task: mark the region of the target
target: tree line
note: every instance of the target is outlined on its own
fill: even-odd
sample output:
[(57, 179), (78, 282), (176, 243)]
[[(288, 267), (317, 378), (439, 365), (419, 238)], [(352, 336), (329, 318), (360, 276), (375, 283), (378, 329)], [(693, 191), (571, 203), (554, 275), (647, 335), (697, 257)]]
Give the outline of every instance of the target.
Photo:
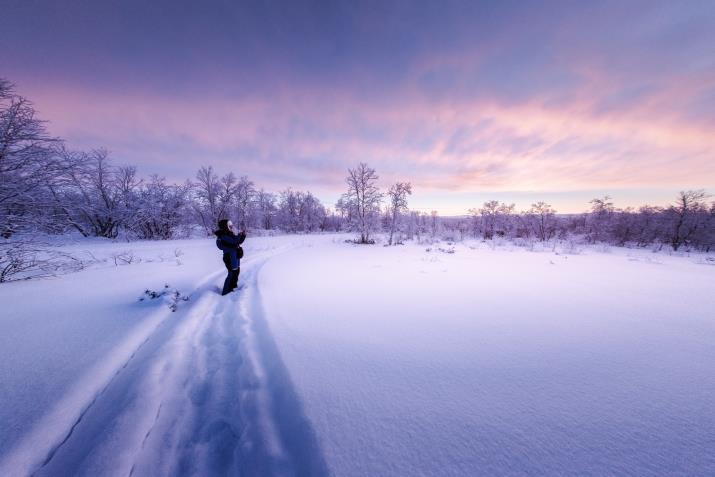
[(428, 214), (409, 210), (407, 206), (407, 196), (413, 192), (410, 182), (398, 182), (390, 186), (386, 194), (382, 193), (377, 185), (378, 179), (376, 171), (363, 162), (357, 168), (348, 170), (346, 181), (348, 188), (336, 205), (346, 229), (356, 232), (358, 243), (373, 243), (371, 237), (378, 233), (386, 233), (386, 242), (391, 245), (406, 239), (428, 240), (441, 239), (456, 241), (472, 238), (491, 240), (500, 238), (542, 241), (576, 239), (588, 243), (605, 243), (617, 246), (669, 246), (676, 251), (684, 247), (695, 250), (710, 251), (715, 248), (715, 201), (709, 202), (710, 197), (702, 190), (680, 191), (672, 205), (662, 207), (645, 205), (638, 208), (617, 208), (609, 196), (590, 200), (590, 210), (581, 214), (559, 214), (551, 205), (541, 201), (532, 204), (528, 210), (517, 212), (514, 204), (508, 204), (493, 200), (483, 203), (482, 207), (470, 209), (465, 217), (440, 217), (435, 210)]
[(558, 214), (548, 203), (536, 202), (528, 210), (517, 213), (514, 205), (491, 201), (485, 202), (481, 208), (470, 209), (468, 217), (451, 221), (443, 225), (448, 234), (462, 236), (466, 233), (486, 240), (502, 237), (510, 239), (531, 239), (542, 241), (576, 239), (588, 244), (601, 243), (617, 246), (668, 246), (677, 251), (683, 247), (694, 250), (709, 251), (715, 249), (715, 202), (708, 202), (709, 196), (702, 190), (680, 191), (673, 204), (665, 207), (648, 206), (617, 208), (609, 196), (590, 200), (590, 210), (580, 214)]
[(238, 176), (231, 172), (220, 176), (211, 166), (200, 167), (193, 179), (174, 185), (158, 175), (140, 178), (135, 167), (114, 165), (106, 150), (78, 151), (68, 149), (61, 139), (50, 136), (29, 100), (18, 94), (10, 82), (0, 79), (0, 236), (6, 239), (36, 232), (59, 234), (75, 231), (82, 235), (112, 238), (169, 239), (190, 235), (198, 229), (209, 235), (220, 218), (230, 218), (242, 228), (299, 233), (334, 231), (353, 231), (358, 243), (374, 243), (376, 234), (384, 234), (388, 246), (405, 241), (442, 238), (460, 240), (470, 237), (488, 240), (501, 238), (546, 241), (576, 237), (587, 243), (644, 246), (653, 244), (709, 251), (715, 246), (715, 202), (702, 190), (680, 192), (673, 204), (665, 207), (616, 208), (610, 197), (593, 199), (588, 213), (560, 215), (548, 203), (536, 202), (528, 210), (517, 212), (514, 205), (489, 200), (462, 217), (439, 217), (438, 212), (424, 213), (408, 210), (408, 196), (413, 193), (410, 182), (395, 182), (384, 192), (379, 189), (377, 172), (364, 162), (349, 170), (345, 181), (346, 191), (332, 208), (327, 208), (310, 192), (287, 188), (277, 193), (260, 188), (246, 176)]

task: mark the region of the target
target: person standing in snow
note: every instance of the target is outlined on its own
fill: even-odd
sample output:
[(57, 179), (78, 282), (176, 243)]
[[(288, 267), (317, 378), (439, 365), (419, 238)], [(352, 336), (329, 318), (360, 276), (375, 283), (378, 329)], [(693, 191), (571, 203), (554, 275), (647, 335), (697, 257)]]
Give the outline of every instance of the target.
[(232, 221), (223, 219), (218, 222), (219, 229), (214, 232), (216, 236), (216, 244), (219, 249), (223, 251), (223, 260), (228, 272), (222, 291), (222, 295), (225, 295), (237, 288), (237, 284), (240, 271), (240, 260), (243, 255), (243, 250), (241, 246), (247, 236), (245, 230), (240, 231), (238, 235), (234, 232)]

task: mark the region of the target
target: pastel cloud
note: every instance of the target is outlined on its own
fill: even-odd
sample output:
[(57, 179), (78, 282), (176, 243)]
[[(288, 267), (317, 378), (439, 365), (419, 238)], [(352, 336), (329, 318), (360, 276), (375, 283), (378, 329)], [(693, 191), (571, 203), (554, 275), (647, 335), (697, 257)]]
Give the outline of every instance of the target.
[(296, 168), (296, 175), (321, 176), (327, 181), (344, 172), (344, 168), (362, 159), (374, 163), (392, 178), (408, 175), (419, 185), (448, 189), (455, 188), (519, 189), (580, 188), (608, 185), (663, 185), (674, 181), (715, 183), (712, 161), (715, 141), (707, 129), (676, 122), (667, 117), (650, 119), (647, 109), (595, 115), (578, 102), (561, 108), (547, 107), (537, 101), (517, 105), (477, 102), (443, 106), (420, 98), (380, 105), (363, 104), (348, 97), (324, 99), (318, 96), (275, 97), (270, 100), (232, 103), (222, 101), (166, 102), (149, 98), (110, 97), (88, 98), (82, 92), (38, 95), (45, 114), (54, 122), (53, 131), (75, 140), (117, 145), (121, 157), (130, 161), (134, 142), (148, 151), (182, 145), (169, 159), (172, 166), (161, 171), (168, 174), (172, 168), (182, 170), (213, 158), (246, 167), (252, 173), (271, 171), (276, 166)]

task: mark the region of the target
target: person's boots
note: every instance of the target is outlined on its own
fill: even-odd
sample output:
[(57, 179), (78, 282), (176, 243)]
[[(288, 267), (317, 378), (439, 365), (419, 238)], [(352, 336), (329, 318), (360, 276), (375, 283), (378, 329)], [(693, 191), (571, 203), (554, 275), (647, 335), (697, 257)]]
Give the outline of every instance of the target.
[(231, 292), (233, 290), (232, 286), (233, 282), (232, 276), (233, 278), (234, 271), (230, 271), (225, 279), (222, 291), (222, 296), (224, 296)]
[(231, 286), (232, 284), (232, 290), (236, 289), (238, 285), (238, 280), (240, 272), (240, 267), (235, 270), (232, 271), (233, 275), (232, 277), (232, 281)]

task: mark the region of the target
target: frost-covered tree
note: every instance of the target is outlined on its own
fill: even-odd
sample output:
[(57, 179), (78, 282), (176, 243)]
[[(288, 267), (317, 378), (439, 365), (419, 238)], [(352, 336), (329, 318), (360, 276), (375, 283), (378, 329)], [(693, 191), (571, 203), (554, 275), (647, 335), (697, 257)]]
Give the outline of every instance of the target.
[(215, 228), (221, 212), (219, 201), (221, 185), (218, 175), (214, 171), (212, 166), (202, 166), (197, 173), (196, 180), (192, 185), (194, 194), (193, 207), (199, 223), (207, 233), (211, 233)]
[(631, 206), (624, 209), (616, 209), (609, 223), (608, 232), (610, 237), (617, 246), (623, 246), (627, 243), (632, 242), (636, 235), (636, 214)]
[(343, 225), (343, 220), (341, 214), (332, 209), (327, 208), (325, 218), (321, 227), (321, 230), (328, 232), (337, 232), (341, 230)]
[(674, 250), (678, 250), (679, 246), (701, 242), (707, 233), (706, 230), (710, 224), (710, 212), (706, 203), (708, 196), (704, 190), (689, 190), (680, 192), (675, 204), (671, 205), (666, 211), (672, 222), (669, 241)]
[(279, 227), (286, 232), (293, 233), (297, 232), (300, 228), (300, 194), (289, 187), (279, 193), (279, 197), (277, 215), (277, 222)]
[(502, 237), (511, 237), (516, 226), (515, 212), (515, 204), (511, 204), (501, 203), (497, 209), (495, 217), (495, 234)]
[(531, 206), (530, 210), (526, 214), (527, 217), (532, 230), (535, 235), (539, 240), (544, 241), (550, 240), (555, 234), (556, 230), (555, 210), (548, 204), (542, 201), (539, 201)]
[(590, 201), (591, 206), (591, 210), (588, 216), (587, 225), (588, 230), (587, 239), (591, 242), (597, 242), (608, 241), (612, 234), (613, 221), (616, 210), (610, 196), (607, 195), (602, 198), (596, 198)]
[(393, 237), (395, 232), (398, 228), (399, 221), (404, 213), (407, 211), (408, 203), (407, 196), (412, 194), (412, 188), (410, 182), (397, 182), (390, 187), (388, 191), (388, 195), (390, 203), (388, 211), (389, 213), (389, 235), (388, 244), (393, 245)]
[(122, 228), (127, 227), (134, 212), (137, 190), (141, 182), (136, 176), (136, 169), (132, 167), (117, 167), (112, 164), (106, 150), (98, 149), (88, 153), (64, 150), (60, 151), (68, 165), (62, 177), (49, 186), (57, 208), (63, 215), (69, 224), (83, 235), (112, 238), (116, 238)]
[(310, 192), (293, 191), (290, 187), (280, 193), (277, 214), (276, 213), (278, 227), (285, 231), (290, 233), (303, 232), (315, 232), (321, 230), (326, 216), (326, 212), (324, 207), (316, 197)]
[[(219, 183), (219, 189), (217, 197), (218, 207), (218, 219), (225, 218), (235, 219), (235, 212), (238, 189), (237, 179), (233, 172), (229, 172), (220, 178)], [(214, 221), (214, 228), (217, 221)]]
[(9, 98), (12, 93), (13, 87), (12, 83), (11, 83), (7, 80), (3, 78), (0, 78), (0, 100), (6, 99)]
[(45, 123), (37, 118), (35, 109), (29, 100), (15, 93), (14, 86), (8, 81), (0, 78), (0, 235), (7, 238), (20, 231), (34, 228), (37, 224), (40, 211), (46, 211), (50, 200), (45, 186), (54, 180), (55, 176), (61, 172), (62, 165), (55, 153), (59, 141), (49, 136), (45, 129)]
[(499, 201), (493, 200), (484, 203), (483, 207), (479, 210), (482, 221), (482, 230), (483, 238), (488, 239), (492, 239), (496, 228), (497, 216), (499, 205)]
[(236, 220), (240, 227), (244, 229), (257, 224), (251, 223), (251, 219), (254, 215), (255, 198), (256, 192), (254, 183), (246, 176), (241, 176), (237, 183), (236, 190)]
[(706, 230), (703, 234), (704, 238), (704, 243), (701, 248), (707, 252), (715, 250), (715, 201), (713, 201), (710, 206), (707, 225)]
[(459, 235), (459, 241), (463, 241), (469, 230), (469, 224), (468, 220), (464, 219), (459, 219), (456, 226), (456, 230), (458, 231)]
[(642, 247), (655, 242), (664, 235), (665, 225), (662, 208), (645, 205), (640, 207), (633, 220), (634, 226), (634, 231), (633, 233), (635, 244)]
[(193, 208), (198, 222), (209, 235), (214, 230), (219, 219), (226, 218), (235, 218), (235, 212), (239, 190), (239, 182), (233, 173), (229, 173), (220, 178), (211, 166), (202, 166), (197, 173), (196, 180), (192, 185), (193, 195)]
[(139, 191), (131, 224), (131, 229), (138, 238), (145, 239), (160, 239), (164, 240), (174, 238), (177, 231), (184, 223), (188, 214), (190, 184), (178, 185), (168, 184), (164, 178), (157, 175), (152, 175), (148, 182), (144, 183)]
[(268, 192), (261, 188), (255, 195), (255, 205), (253, 219), (253, 223), (258, 227), (267, 230), (274, 228), (277, 209), (276, 203), (277, 199), (275, 194)]
[(419, 218), (419, 211), (410, 211), (406, 218), (405, 232), (406, 236), (411, 241), (417, 233), (417, 226)]
[(469, 210), (469, 214), (471, 219), (473, 235), (476, 237), (480, 230), (483, 239), (492, 239), (495, 235), (500, 236), (509, 236), (515, 227), (514, 212), (515, 205), (502, 203), (496, 200), (492, 200), (484, 203), (482, 208), (477, 209), (475, 208)]
[(319, 200), (309, 192), (299, 194), (300, 209), (299, 207), (300, 227), (303, 232), (314, 232), (318, 231), (322, 228), (326, 215), (325, 207), (321, 204)]
[(360, 163), (355, 169), (348, 169), (346, 180), (348, 191), (343, 195), (341, 204), (347, 211), (350, 229), (360, 234), (357, 242), (362, 244), (373, 243), (370, 237), (379, 227), (380, 205), (383, 197), (377, 186), (378, 177), (374, 169), (370, 168), (366, 163)]
[(81, 268), (81, 262), (39, 242), (34, 234), (24, 233), (38, 230), (49, 231), (61, 230), (64, 220), (55, 213), (54, 201), (47, 186), (56, 182), (57, 175), (63, 172), (63, 164), (56, 152), (60, 144), (58, 139), (50, 137), (45, 129), (45, 123), (38, 118), (31, 102), (15, 92), (14, 85), (0, 77), (0, 283), (29, 277), (48, 276), (60, 271)]
[(480, 213), (479, 209), (475, 208), (470, 208), (468, 211), (469, 222), (471, 233), (474, 238), (478, 238), (480, 231), (480, 224), (481, 222), (480, 217)]
[(433, 239), (435, 238), (439, 230), (440, 226), (439, 215), (435, 209), (430, 212), (430, 217), (429, 224), (430, 234)]

